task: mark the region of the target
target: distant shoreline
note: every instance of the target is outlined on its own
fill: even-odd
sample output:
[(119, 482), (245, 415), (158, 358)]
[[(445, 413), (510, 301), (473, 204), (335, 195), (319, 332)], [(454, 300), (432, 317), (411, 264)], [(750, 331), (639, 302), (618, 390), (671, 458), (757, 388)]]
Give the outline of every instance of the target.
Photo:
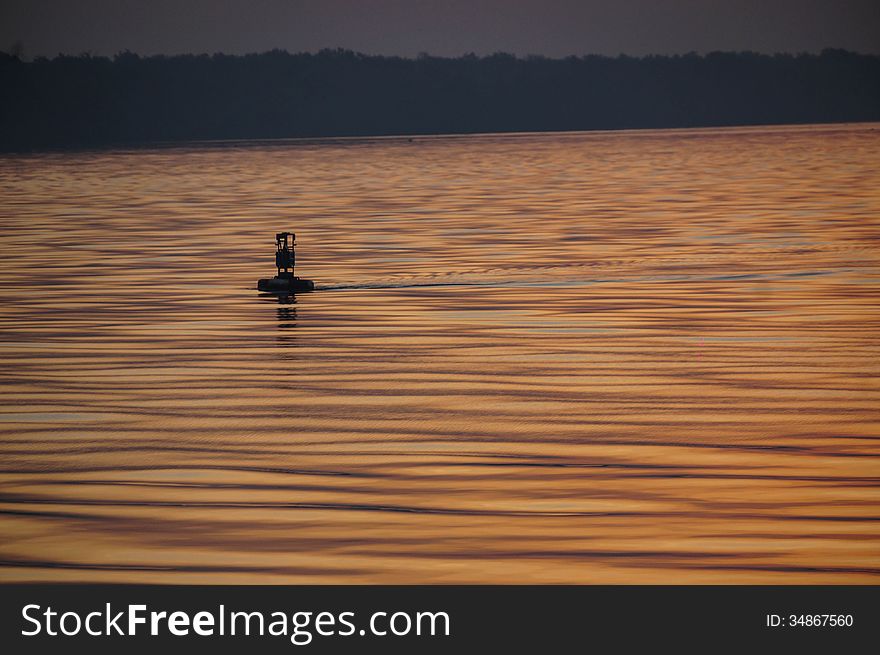
[(279, 50), (255, 55), (190, 55), (141, 57), (128, 52), (113, 57), (65, 56), (28, 62), (0, 53), (0, 85), (7, 100), (0, 107), (0, 152), (156, 147), (193, 143), (387, 137), (424, 138), (430, 136), (735, 127), (880, 122), (880, 56), (828, 49), (819, 54), (720, 53), (635, 57), (518, 58), (511, 55), (406, 58), (370, 56), (342, 50), (329, 50), (314, 54), (290, 54)]
[(0, 155), (61, 154), (72, 152), (114, 152), (184, 148), (230, 148), (256, 146), (272, 147), (345, 144), (353, 144), (358, 142), (411, 141), (415, 144), (421, 141), (432, 141), (462, 138), (523, 138), (547, 136), (574, 136), (592, 134), (605, 136), (616, 134), (636, 135), (640, 133), (664, 133), (701, 131), (754, 130), (784, 128), (801, 129), (834, 127), (875, 126), (880, 131), (880, 119), (874, 121), (807, 123), (748, 124), (689, 127), (640, 128), (580, 130), (552, 130), (521, 132), (493, 132), (425, 134), (380, 134), (374, 135), (295, 137), (185, 140), (146, 142), (124, 142), (93, 145), (75, 145), (13, 150), (0, 150)]

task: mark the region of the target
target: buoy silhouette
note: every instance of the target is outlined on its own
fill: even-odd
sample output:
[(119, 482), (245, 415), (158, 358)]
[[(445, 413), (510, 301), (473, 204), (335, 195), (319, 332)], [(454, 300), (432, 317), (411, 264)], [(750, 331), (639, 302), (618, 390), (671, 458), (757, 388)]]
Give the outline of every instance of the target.
[(314, 281), (301, 278), (295, 276), (295, 234), (291, 232), (282, 232), (275, 235), (276, 246), (276, 253), (275, 257), (277, 270), (277, 275), (272, 278), (266, 278), (258, 280), (257, 289), (261, 291), (280, 293), (302, 293), (314, 290)]

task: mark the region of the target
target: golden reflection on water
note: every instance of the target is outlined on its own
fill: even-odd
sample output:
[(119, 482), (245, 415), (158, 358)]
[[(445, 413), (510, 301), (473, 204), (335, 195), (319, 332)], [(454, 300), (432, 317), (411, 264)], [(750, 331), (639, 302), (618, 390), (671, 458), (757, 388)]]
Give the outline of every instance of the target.
[[(880, 129), (871, 125), (224, 144), (147, 150), (10, 156), (0, 159), (0, 326), (0, 579), (180, 582), (281, 582), (880, 583), (880, 433), (878, 247), (880, 220)], [(300, 274), (316, 279), (320, 291), (285, 301), (259, 295), (252, 286), (272, 270), (274, 231), (297, 231)]]

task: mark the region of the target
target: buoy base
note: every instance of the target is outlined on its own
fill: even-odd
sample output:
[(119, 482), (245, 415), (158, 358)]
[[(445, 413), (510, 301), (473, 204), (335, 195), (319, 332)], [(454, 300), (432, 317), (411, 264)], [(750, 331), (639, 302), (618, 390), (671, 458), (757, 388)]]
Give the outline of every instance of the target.
[(267, 278), (258, 280), (257, 287), (259, 291), (279, 293), (301, 293), (313, 291), (315, 286), (313, 281), (296, 277), (277, 277)]

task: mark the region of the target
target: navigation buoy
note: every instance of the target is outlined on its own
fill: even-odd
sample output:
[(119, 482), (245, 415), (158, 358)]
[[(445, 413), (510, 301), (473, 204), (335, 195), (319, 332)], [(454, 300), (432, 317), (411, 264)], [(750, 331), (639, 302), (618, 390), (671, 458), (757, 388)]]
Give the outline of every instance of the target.
[(290, 232), (282, 232), (275, 235), (276, 246), (276, 258), (277, 275), (272, 278), (266, 278), (258, 280), (257, 289), (261, 291), (277, 293), (302, 293), (314, 290), (314, 281), (296, 277), (294, 272), (295, 266), (295, 234)]

